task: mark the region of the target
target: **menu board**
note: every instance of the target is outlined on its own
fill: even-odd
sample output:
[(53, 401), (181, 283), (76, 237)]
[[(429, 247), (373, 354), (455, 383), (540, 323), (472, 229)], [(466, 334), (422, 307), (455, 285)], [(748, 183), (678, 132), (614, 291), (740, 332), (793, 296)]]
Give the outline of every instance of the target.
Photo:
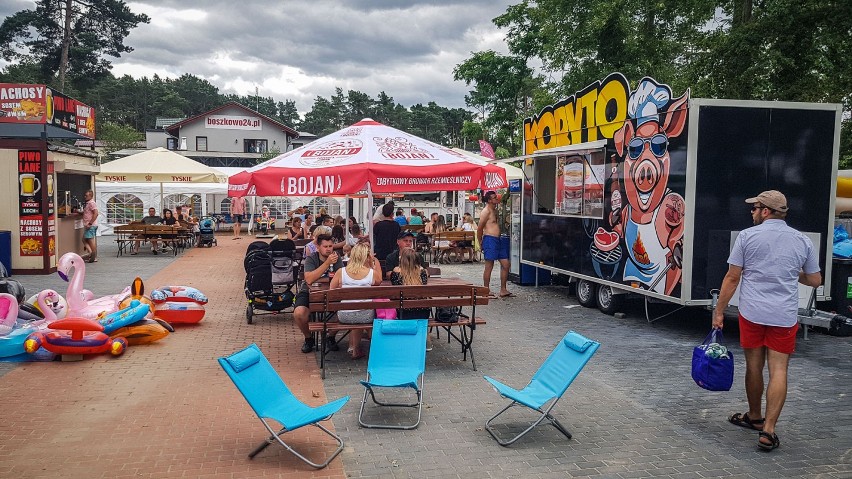
[(47, 124), (91, 138), (95, 138), (95, 109), (79, 101), (69, 97), (45, 85), (0, 83), (0, 123)]
[(602, 150), (588, 153), (559, 157), (556, 163), (556, 198), (554, 209), (555, 214), (598, 218), (602, 218), (604, 210), (603, 204), (604, 196), (603, 188), (605, 179), (605, 169)]
[[(42, 152), (38, 150), (19, 150), (18, 155), (19, 222), (20, 256), (43, 256), (46, 247), (49, 255), (55, 255), (55, 219), (53, 199), (53, 172), (42, 168)], [(47, 205), (42, 202), (42, 188), (47, 188)], [(47, 211), (48, 231), (45, 239), (44, 216)], [(52, 171), (52, 164), (47, 165)]]

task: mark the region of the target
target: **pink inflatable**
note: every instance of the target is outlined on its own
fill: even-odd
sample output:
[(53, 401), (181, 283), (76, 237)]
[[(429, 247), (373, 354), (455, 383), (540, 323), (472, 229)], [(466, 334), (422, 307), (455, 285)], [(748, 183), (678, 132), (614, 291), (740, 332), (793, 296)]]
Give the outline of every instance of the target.
[[(104, 313), (108, 314), (118, 310), (119, 303), (130, 291), (129, 287), (119, 294), (94, 299), (91, 291), (83, 289), (83, 285), (85, 277), (85, 262), (77, 253), (69, 252), (61, 257), (57, 266), (57, 271), (61, 278), (69, 283), (66, 295), (66, 300), (68, 304), (68, 312), (67, 317), (80, 317), (93, 320), (98, 318), (100, 314)], [(73, 277), (69, 276), (74, 268)]]

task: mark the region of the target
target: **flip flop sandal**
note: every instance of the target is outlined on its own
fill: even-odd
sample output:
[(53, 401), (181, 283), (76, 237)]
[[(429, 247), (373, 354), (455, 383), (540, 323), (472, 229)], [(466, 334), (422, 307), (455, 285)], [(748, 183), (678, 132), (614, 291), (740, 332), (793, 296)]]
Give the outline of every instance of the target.
[(766, 419), (750, 419), (747, 412), (743, 414), (737, 413), (729, 417), (729, 422), (735, 425), (742, 427), (759, 431), (761, 431), (764, 423)]
[[(778, 437), (775, 433), (770, 433), (762, 431), (759, 432), (758, 447), (765, 451), (772, 451), (780, 446), (780, 441)], [(769, 439), (772, 443), (765, 443), (760, 439)]]

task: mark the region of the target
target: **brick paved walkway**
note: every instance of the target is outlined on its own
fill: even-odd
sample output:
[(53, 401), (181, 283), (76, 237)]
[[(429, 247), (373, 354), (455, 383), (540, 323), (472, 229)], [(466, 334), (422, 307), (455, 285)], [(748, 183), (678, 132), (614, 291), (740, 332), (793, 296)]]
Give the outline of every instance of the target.
[[(90, 272), (97, 295), (113, 291), (112, 284), (129, 282), (132, 273), (116, 272), (124, 265), (152, 276), (149, 285), (184, 284), (199, 287), (211, 297), (207, 317), (198, 327), (184, 328), (157, 344), (133, 347), (121, 358), (98, 357), (79, 363), (0, 365), (0, 405), (0, 477), (202, 477), (303, 476), (312, 472), (280, 447), (271, 447), (249, 462), (245, 454), (264, 437), (262, 427), (213, 359), (255, 340), (299, 397), (315, 403), (348, 394), (354, 399), (332, 420), (347, 446), (342, 455), (315, 477), (651, 477), (674, 478), (745, 477), (852, 477), (852, 339), (813, 334), (808, 342), (801, 341), (791, 364), (790, 393), (777, 431), (783, 446), (770, 454), (756, 451), (756, 434), (726, 423), (726, 415), (746, 409), (742, 382), (744, 365), (734, 322), (727, 325), (728, 340), (738, 359), (734, 389), (726, 393), (705, 392), (693, 384), (689, 376), (690, 351), (710, 326), (708, 312), (690, 309), (649, 325), (642, 318), (641, 304), (630, 304), (627, 319), (617, 319), (578, 306), (562, 287), (528, 288), (509, 286), (519, 297), (495, 302), (479, 311), (490, 323), (476, 331), (477, 372), (472, 370), (453, 346), (437, 341), (428, 356), (423, 421), (415, 431), (360, 430), (356, 417), (366, 360), (350, 361), (343, 351), (329, 355), (327, 380), (319, 381), (316, 356), (298, 353), (301, 340), (290, 319), (260, 318), (252, 325), (245, 324), (241, 261), (248, 240), (233, 241), (223, 238), (218, 248), (191, 250), (176, 261), (160, 257), (104, 258)], [(550, 427), (540, 427), (510, 448), (499, 447), (481, 426), (503, 403), (481, 377), (484, 373), (521, 388), (564, 332), (570, 328), (602, 342), (602, 346), (553, 413), (575, 434), (569, 442)], [(482, 265), (441, 266), (445, 276), (459, 276), (478, 283)], [(54, 279), (23, 277), (30, 293)], [(521, 415), (509, 415), (504, 431), (519, 430)], [(318, 435), (299, 431), (296, 442), (309, 446)]]
[[(121, 357), (96, 356), (78, 363), (27, 363), (14, 367), (0, 378), (0, 478), (95, 478), (222, 477), (343, 477), (343, 463), (338, 459), (322, 471), (314, 472), (282, 448), (274, 445), (249, 462), (246, 455), (265, 438), (265, 430), (214, 359), (256, 341), (296, 394), (310, 404), (321, 404), (326, 398), (313, 355), (303, 355), (297, 350), (302, 341), (291, 320), (268, 320), (256, 325), (245, 324), (242, 259), (249, 238), (233, 241), (223, 236), (215, 248), (192, 248), (176, 260), (167, 256), (140, 255), (114, 258), (107, 236), (100, 239), (102, 254), (98, 264), (88, 265), (86, 285), (98, 295), (120, 291), (135, 273), (161, 269), (146, 279), (146, 286), (187, 285), (199, 288), (210, 298), (205, 319), (196, 326), (178, 327), (175, 333), (155, 344), (132, 347)], [(325, 454), (334, 448), (310, 427), (293, 433), (295, 447), (301, 446), (310, 454)], [(65, 294), (65, 283), (54, 277), (21, 276), (30, 294), (47, 285)]]

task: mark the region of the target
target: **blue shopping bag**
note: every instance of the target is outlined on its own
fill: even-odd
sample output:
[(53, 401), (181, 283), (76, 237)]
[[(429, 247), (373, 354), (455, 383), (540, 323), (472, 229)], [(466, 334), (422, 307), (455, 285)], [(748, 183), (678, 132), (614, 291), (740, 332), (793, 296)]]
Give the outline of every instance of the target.
[(707, 390), (714, 391), (729, 391), (733, 383), (734, 371), (734, 360), (733, 353), (722, 344), (724, 340), (722, 331), (718, 329), (712, 329), (701, 344), (694, 348), (692, 359), (692, 377), (696, 384)]

